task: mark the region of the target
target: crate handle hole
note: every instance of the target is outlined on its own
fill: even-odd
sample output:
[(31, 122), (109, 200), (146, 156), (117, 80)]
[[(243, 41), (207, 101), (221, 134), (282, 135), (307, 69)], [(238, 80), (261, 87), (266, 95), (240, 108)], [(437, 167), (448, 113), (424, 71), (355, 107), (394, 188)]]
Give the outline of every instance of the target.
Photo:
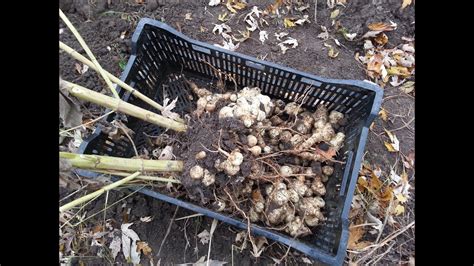
[(248, 66), (262, 71), (265, 71), (265, 66), (259, 63), (258, 63), (251, 61), (248, 60), (244, 63)]

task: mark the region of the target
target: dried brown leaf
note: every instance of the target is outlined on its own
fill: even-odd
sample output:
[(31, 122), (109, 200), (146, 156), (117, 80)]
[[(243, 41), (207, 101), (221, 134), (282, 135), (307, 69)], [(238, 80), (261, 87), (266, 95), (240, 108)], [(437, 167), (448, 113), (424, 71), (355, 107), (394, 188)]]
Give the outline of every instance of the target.
[(380, 112), (379, 110), (379, 115), (382, 120), (386, 122), (388, 121), (388, 115), (387, 111), (383, 108), (381, 108)]
[(402, 0), (402, 4), (401, 8), (402, 10), (406, 8), (407, 6), (411, 5), (412, 1), (413, 0)]
[(377, 23), (372, 23), (368, 25), (368, 28), (372, 31), (391, 31), (396, 29), (397, 25), (398, 24), (391, 22), (391, 23), (375, 22)]
[(148, 257), (150, 257), (151, 254), (152, 256), (152, 248), (150, 247), (149, 246), (147, 242), (143, 241), (137, 241), (137, 251), (138, 253), (143, 252), (144, 255)]

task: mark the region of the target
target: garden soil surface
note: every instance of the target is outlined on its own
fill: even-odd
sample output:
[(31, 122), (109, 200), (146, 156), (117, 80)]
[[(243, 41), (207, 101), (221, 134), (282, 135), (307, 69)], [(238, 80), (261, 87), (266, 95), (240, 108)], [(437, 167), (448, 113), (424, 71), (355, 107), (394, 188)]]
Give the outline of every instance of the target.
[[(216, 18), (226, 10), (224, 5), (212, 7), (207, 6), (208, 1), (109, 1), (92, 1), (60, 0), (60, 7), (79, 31), (104, 69), (119, 77), (131, 51), (131, 37), (140, 18), (148, 17), (162, 21), (177, 29), (189, 37), (212, 44), (221, 43), (222, 37), (212, 34), (213, 25), (220, 23)], [(317, 23), (314, 23), (314, 1), (307, 1), (310, 5), (306, 12), (312, 23), (285, 30), (281, 19), (268, 19), (269, 26), (264, 27), (270, 37), (263, 45), (258, 39), (257, 31), (253, 33), (250, 39), (240, 44), (238, 52), (320, 76), (329, 78), (367, 80), (364, 67), (354, 59), (354, 55), (363, 50), (363, 41), (348, 42), (339, 34), (330, 30), (330, 36), (337, 38), (343, 46), (337, 48), (341, 54), (335, 59), (328, 57), (328, 50), (317, 36), (321, 32), (320, 24), (331, 30), (330, 10), (324, 1), (318, 1), (317, 12)], [(158, 257), (157, 253), (177, 207), (142, 195), (136, 194), (126, 199), (126, 207), (121, 203), (109, 208), (105, 218), (115, 220), (118, 225), (125, 222), (136, 222), (132, 226), (142, 240), (148, 242), (153, 251), (155, 264), (159, 259), (162, 265), (196, 262), (201, 256), (207, 255), (209, 245), (200, 243), (197, 235), (205, 229), (209, 231), (212, 220), (203, 216), (180, 220), (172, 223), (170, 232)], [(385, 149), (383, 141), (388, 139), (382, 135), (384, 128), (395, 131), (400, 141), (400, 151), (406, 155), (414, 151), (414, 98), (402, 95), (399, 89), (388, 86), (384, 88), (383, 106), (392, 117), (387, 123), (377, 118), (369, 135), (364, 160), (380, 166), (387, 174), (396, 161), (396, 156)], [(400, 11), (401, 1), (348, 1), (345, 8), (341, 6), (338, 19), (349, 31), (361, 36), (367, 31), (367, 25), (373, 22), (394, 22), (398, 24), (397, 30), (387, 33), (389, 39), (388, 48), (399, 45), (403, 36), (414, 37), (414, 4)], [(270, 242), (271, 247), (261, 258), (254, 258), (248, 250), (241, 252), (234, 248), (237, 229), (219, 222), (213, 238), (210, 256), (213, 260), (225, 261), (230, 264), (232, 260), (239, 265), (261, 264), (265, 265), (274, 263), (271, 257), (279, 260), (286, 251), (286, 247)], [(106, 85), (92, 69), (81, 75), (75, 68), (76, 61), (60, 51), (60, 75), (64, 79), (107, 94)], [(414, 256), (414, 241), (409, 241), (413, 234), (410, 230), (399, 237), (401, 245), (387, 254), (382, 262), (408, 261), (409, 256)], [(274, 1), (250, 1), (249, 6), (227, 22), (234, 32), (244, 29), (243, 15), (255, 4), (263, 9)], [(299, 46), (282, 54), (273, 34), (282, 31), (290, 32), (290, 36), (298, 40)], [(59, 20), (59, 27), (64, 29), (60, 36), (60, 40), (83, 54), (83, 50), (65, 25)], [(91, 214), (103, 209), (105, 199), (101, 197), (90, 205), (87, 213)], [(103, 110), (85, 103), (85, 117), (98, 116)], [(302, 263), (302, 254), (291, 251), (287, 257), (287, 264)], [(124, 190), (110, 193), (108, 203), (112, 203), (130, 193)], [(97, 257), (80, 259), (87, 264), (106, 263)], [(181, 208), (177, 211), (176, 218), (194, 214)], [(409, 202), (407, 213), (413, 220), (414, 202)], [(148, 223), (140, 222), (139, 217), (152, 216), (153, 220)], [(61, 198), (71, 192), (60, 189)], [(121, 252), (115, 262), (124, 262)], [(148, 259), (142, 256), (142, 264), (146, 265)], [(191, 13), (191, 20), (184, 19), (187, 13)], [(103, 219), (102, 215), (97, 216), (96, 223)], [(126, 216), (128, 207), (132, 211)], [(94, 250), (88, 250), (93, 254), (87, 254), (94, 256)]]

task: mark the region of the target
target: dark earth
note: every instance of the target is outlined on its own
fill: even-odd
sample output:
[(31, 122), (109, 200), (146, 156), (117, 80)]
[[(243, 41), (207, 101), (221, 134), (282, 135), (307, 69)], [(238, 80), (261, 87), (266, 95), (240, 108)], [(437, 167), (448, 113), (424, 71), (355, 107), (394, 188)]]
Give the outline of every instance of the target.
[[(352, 42), (347, 41), (331, 28), (330, 10), (324, 1), (318, 1), (317, 12), (317, 23), (314, 23), (314, 1), (305, 1), (311, 6), (302, 14), (308, 14), (311, 24), (285, 29), (281, 19), (267, 19), (269, 26), (265, 27), (270, 37), (263, 45), (258, 39), (258, 33), (253, 33), (250, 39), (240, 44), (238, 52), (327, 78), (350, 79), (362, 80), (367, 78), (364, 67), (354, 59), (354, 55), (363, 50), (363, 41), (357, 39), (367, 31), (367, 25), (373, 22), (396, 22), (398, 26), (397, 30), (387, 33), (389, 40), (386, 46), (392, 48), (402, 43), (401, 37), (415, 37), (414, 4), (400, 11), (402, 1), (386, 0), (362, 1), (348, 0), (346, 7), (338, 6), (341, 12), (337, 20), (351, 32), (356, 32), (358, 37)], [(139, 19), (145, 17), (161, 20), (192, 38), (213, 44), (222, 42), (222, 38), (212, 33), (213, 25), (219, 23), (217, 16), (227, 11), (224, 5), (209, 8), (208, 1), (114, 1), (60, 0), (60, 7), (76, 27), (104, 69), (119, 77), (131, 51), (130, 39)], [(121, 202), (107, 210), (106, 218), (115, 220), (118, 225), (125, 222), (135, 222), (132, 228), (153, 250), (155, 264), (159, 259), (162, 265), (196, 262), (201, 256), (207, 255), (208, 245), (201, 244), (197, 235), (206, 228), (209, 232), (212, 220), (203, 216), (174, 221), (159, 256), (156, 255), (177, 207), (137, 194), (125, 199), (126, 207)], [(414, 152), (414, 97), (406, 94), (388, 84), (384, 89), (384, 99), (383, 106), (389, 114), (389, 121), (376, 120), (368, 138), (364, 160), (380, 167), (388, 175), (392, 167), (402, 169), (395, 153), (389, 153), (382, 142), (389, 139), (383, 133), (385, 128), (396, 134), (400, 142), (400, 152), (405, 155)], [(285, 254), (287, 248), (271, 241), (269, 249), (259, 258), (254, 258), (247, 249), (241, 252), (234, 248), (236, 229), (219, 222), (212, 241), (211, 259), (242, 265), (259, 264), (271, 264)], [(109, 95), (105, 83), (92, 69), (81, 75), (75, 69), (76, 61), (60, 51), (60, 76), (67, 80)], [(414, 228), (397, 237), (398, 247), (391, 250), (379, 263), (391, 263), (406, 262), (414, 253)], [(331, 37), (337, 38), (343, 46), (337, 48), (341, 54), (335, 59), (328, 57), (326, 48), (317, 36), (321, 32), (320, 25), (326, 26)], [(274, 1), (247, 1), (249, 6), (227, 22), (234, 32), (244, 29), (243, 15), (256, 5), (263, 9)], [(282, 54), (273, 33), (286, 31), (299, 42), (299, 46)], [(60, 20), (59, 27), (65, 30), (60, 35), (60, 40), (84, 55), (83, 50), (65, 25)], [(92, 247), (80, 255), (89, 257), (73, 260), (75, 265), (81, 261), (87, 264), (100, 264), (108, 262), (96, 256), (97, 250)], [(103, 110), (85, 103), (85, 118), (98, 117)], [(88, 215), (103, 209), (105, 199), (100, 196), (87, 210)], [(287, 264), (303, 264), (301, 254), (291, 251), (286, 258)], [(127, 189), (110, 192), (108, 202), (114, 202), (129, 194)], [(414, 220), (414, 200), (408, 204), (404, 220)], [(179, 208), (175, 218), (184, 217), (195, 213)], [(139, 217), (152, 216), (153, 220), (148, 223), (140, 222)], [(73, 191), (60, 188), (60, 198)], [(414, 187), (414, 172), (410, 170), (408, 175)], [(99, 218), (89, 220), (91, 224), (102, 221), (102, 213)], [(116, 259), (116, 263), (123, 263), (123, 255), (119, 254)], [(192, 20), (185, 20), (185, 13), (191, 13)], [(142, 255), (142, 264), (147, 264), (147, 258)], [(203, 27), (208, 30), (202, 33), (199, 27)], [(382, 233), (382, 239), (391, 232)], [(131, 209), (130, 215), (126, 215), (127, 208)], [(120, 37), (125, 32), (125, 38)]]

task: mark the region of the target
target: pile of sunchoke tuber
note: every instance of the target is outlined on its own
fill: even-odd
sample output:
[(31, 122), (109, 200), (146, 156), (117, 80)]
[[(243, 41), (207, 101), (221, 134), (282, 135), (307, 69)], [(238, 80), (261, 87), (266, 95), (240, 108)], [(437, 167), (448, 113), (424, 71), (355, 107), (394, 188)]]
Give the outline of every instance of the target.
[(237, 92), (215, 93), (188, 81), (193, 92), (197, 97), (196, 108), (191, 115), (188, 133), (180, 139), (183, 144), (176, 154), (185, 161), (185, 169), (180, 179), (189, 196), (196, 199), (200, 197), (202, 202), (209, 203), (215, 210), (234, 214), (243, 218), (235, 206), (244, 211), (251, 222), (263, 224), (276, 230), (284, 231), (293, 237), (299, 237), (311, 234), (311, 229), (325, 220), (324, 212), (326, 188), (325, 184), (334, 172), (334, 157), (343, 145), (345, 137), (344, 132), (337, 132), (346, 125), (346, 119), (342, 113), (335, 111), (328, 112), (324, 105), (319, 105), (314, 112), (307, 110), (298, 102), (286, 102), (261, 94), (259, 88), (246, 87)]

